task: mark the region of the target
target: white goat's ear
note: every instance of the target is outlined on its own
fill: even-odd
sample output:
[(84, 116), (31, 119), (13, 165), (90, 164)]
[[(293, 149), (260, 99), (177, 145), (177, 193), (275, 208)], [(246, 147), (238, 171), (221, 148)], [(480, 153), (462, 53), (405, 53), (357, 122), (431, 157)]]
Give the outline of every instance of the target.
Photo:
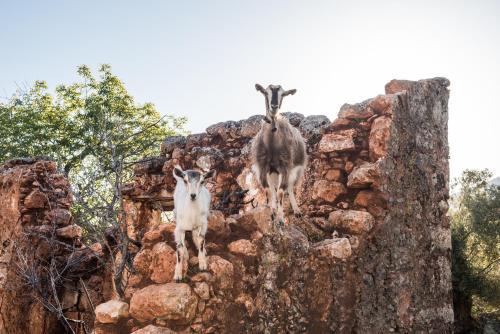
[(260, 84), (256, 83), (255, 86), (256, 90), (262, 93), (262, 94), (266, 94), (266, 91)]
[(185, 175), (181, 168), (179, 166), (175, 166), (173, 170), (173, 175), (176, 179), (178, 178), (183, 179)]
[(292, 90), (288, 90), (284, 92), (283, 92), (282, 96), (293, 95), (298, 91), (295, 89), (290, 89)]
[(215, 170), (211, 169), (213, 170), (211, 170), (204, 174), (203, 179), (205, 180), (211, 178), (215, 175)]

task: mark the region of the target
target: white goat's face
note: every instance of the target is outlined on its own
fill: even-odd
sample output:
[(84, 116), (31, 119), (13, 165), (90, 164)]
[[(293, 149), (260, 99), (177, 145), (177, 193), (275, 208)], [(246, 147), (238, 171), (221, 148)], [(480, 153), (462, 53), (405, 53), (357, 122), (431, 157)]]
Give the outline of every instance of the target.
[(280, 85), (269, 85), (265, 90), (260, 84), (256, 84), (255, 88), (265, 96), (266, 106), (266, 116), (275, 118), (278, 113), (281, 107), (282, 103), (284, 97), (288, 95), (292, 95), (296, 93), (296, 89), (289, 90), (285, 91)]
[(207, 179), (208, 179), (214, 175), (214, 171), (212, 170), (204, 174), (203, 174), (198, 171), (192, 170), (188, 170), (184, 171), (178, 166), (176, 166), (173, 171), (173, 174), (177, 181), (178, 182), (183, 182), (186, 188), (186, 192), (189, 197), (192, 201), (195, 201), (199, 194), (202, 187), (205, 183)]

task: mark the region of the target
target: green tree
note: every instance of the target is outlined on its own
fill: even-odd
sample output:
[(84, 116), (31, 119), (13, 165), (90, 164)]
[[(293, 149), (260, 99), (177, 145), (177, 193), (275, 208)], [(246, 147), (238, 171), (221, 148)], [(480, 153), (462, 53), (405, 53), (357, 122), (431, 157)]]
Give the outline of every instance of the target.
[(101, 65), (98, 77), (94, 76), (87, 66), (78, 67), (79, 82), (69, 85), (61, 85), (57, 87), (54, 94), (49, 93), (46, 83), (38, 81), (30, 89), (20, 90), (8, 101), (0, 104), (0, 162), (17, 157), (45, 155), (53, 158), (71, 181), (75, 198), (73, 212), (76, 219), (85, 229), (88, 239), (95, 240), (102, 234), (103, 229), (115, 222), (119, 214), (121, 184), (131, 180), (133, 164), (143, 157), (159, 154), (159, 143), (167, 136), (184, 132), (185, 118), (162, 117), (151, 103), (138, 105), (127, 91), (122, 81), (113, 74), (109, 65)]
[(466, 170), (458, 181), (459, 192), (453, 199), (451, 210), (452, 224), (452, 261), (454, 301), (455, 315), (459, 331), (470, 331), (473, 316), (483, 313), (499, 314), (500, 310), (500, 187), (487, 183), (492, 174), (486, 170), (479, 171), (471, 170)]

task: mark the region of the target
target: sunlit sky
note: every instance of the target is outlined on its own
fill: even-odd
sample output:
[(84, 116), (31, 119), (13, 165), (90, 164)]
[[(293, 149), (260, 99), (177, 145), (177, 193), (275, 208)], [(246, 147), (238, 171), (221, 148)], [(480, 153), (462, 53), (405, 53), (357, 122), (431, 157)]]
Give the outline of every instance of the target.
[(334, 120), (342, 103), (355, 103), (382, 93), (387, 82), (394, 78), (414, 80), (438, 76), (450, 78), (449, 139), (451, 151), (451, 176), (456, 177), (465, 168), (488, 168), (500, 176), (500, 109), (498, 105), (500, 92), (500, 1), (199, 1), (10, 1), (0, 0), (0, 98), (8, 97), (20, 86), (30, 85), (36, 80), (45, 80), (53, 88), (57, 84), (75, 82), (77, 65), (86, 64), (95, 70), (103, 63), (109, 63), (139, 103), (153, 102), (161, 113), (187, 116), (189, 131), (200, 132), (215, 122), (242, 119), (265, 111), (262, 97), (255, 91), (254, 84), (282, 84), (285, 89), (296, 88), (298, 93), (284, 101), (283, 109), (308, 115), (323, 114)]

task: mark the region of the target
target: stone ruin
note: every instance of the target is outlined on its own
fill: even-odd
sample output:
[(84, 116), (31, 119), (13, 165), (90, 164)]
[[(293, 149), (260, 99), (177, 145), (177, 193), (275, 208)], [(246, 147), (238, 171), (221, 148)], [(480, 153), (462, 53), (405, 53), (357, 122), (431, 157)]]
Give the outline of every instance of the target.
[[(307, 142), (309, 161), (305, 176), (296, 191), (299, 205), (306, 216), (299, 219), (288, 213), (285, 227), (280, 231), (271, 223), (270, 212), (251, 170), (249, 154), (252, 139), (259, 129), (262, 116), (253, 116), (244, 121), (219, 123), (207, 128), (206, 133), (167, 138), (161, 145), (161, 156), (146, 158), (136, 166), (134, 182), (123, 187), (126, 228), (129, 238), (140, 241), (141, 247), (133, 250), (133, 269), (123, 273), (124, 297), (120, 300), (113, 292), (109, 265), (100, 266), (109, 256), (99, 244), (85, 246), (79, 241), (81, 229), (73, 224), (68, 210), (71, 200), (68, 182), (56, 172), (53, 163), (40, 160), (9, 161), (0, 171), (1, 239), (3, 248), (0, 254), (0, 333), (58, 333), (60, 324), (37, 303), (25, 299), (14, 289), (5, 289), (6, 282), (16, 278), (14, 243), (24, 244), (22, 238), (31, 238), (36, 251), (44, 252), (48, 239), (64, 245), (55, 256), (64, 260), (70, 250), (82, 253), (74, 269), (77, 280), (62, 287), (60, 294), (68, 312), (76, 319), (95, 319), (94, 333), (375, 333), (399, 332), (452, 333), (453, 317), (450, 261), (451, 253), (450, 223), (447, 216), (448, 182), (448, 154), (447, 133), (449, 81), (443, 78), (415, 81), (393, 80), (385, 86), (386, 94), (353, 105), (344, 104), (333, 123), (325, 116), (305, 116), (294, 113), (284, 113), (292, 125), (298, 127)], [(184, 168), (217, 169), (216, 179), (208, 187), (214, 198), (207, 232), (208, 272), (198, 272), (196, 252), (188, 234), (190, 261), (186, 279), (181, 283), (172, 282), (175, 263), (174, 222), (170, 221), (175, 183), (171, 171), (177, 163)], [(38, 233), (34, 238), (29, 234), (34, 228)], [(40, 233), (50, 237), (39, 238)]]

